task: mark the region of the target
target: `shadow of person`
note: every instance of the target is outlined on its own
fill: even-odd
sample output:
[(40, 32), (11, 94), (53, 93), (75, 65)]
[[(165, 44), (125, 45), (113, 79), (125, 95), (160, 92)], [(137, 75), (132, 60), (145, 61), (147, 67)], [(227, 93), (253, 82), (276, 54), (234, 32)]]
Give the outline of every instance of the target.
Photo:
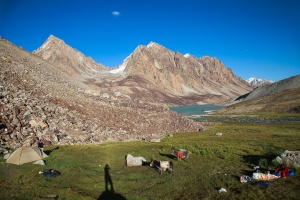
[[(104, 169), (105, 177), (105, 185), (106, 191), (109, 191), (114, 192), (113, 183), (111, 177), (109, 173), (110, 168), (108, 164), (107, 163)], [(110, 191), (108, 188), (110, 184)]]
[(120, 194), (109, 191), (105, 191), (103, 192), (102, 193), (97, 200), (125, 200), (127, 199)]
[[(98, 198), (98, 200), (125, 200), (127, 199), (120, 194), (114, 192), (114, 189), (112, 180), (109, 172), (110, 168), (108, 164), (106, 164), (104, 168), (105, 187), (105, 191), (103, 191), (101, 195)], [(109, 189), (110, 186), (110, 191)]]

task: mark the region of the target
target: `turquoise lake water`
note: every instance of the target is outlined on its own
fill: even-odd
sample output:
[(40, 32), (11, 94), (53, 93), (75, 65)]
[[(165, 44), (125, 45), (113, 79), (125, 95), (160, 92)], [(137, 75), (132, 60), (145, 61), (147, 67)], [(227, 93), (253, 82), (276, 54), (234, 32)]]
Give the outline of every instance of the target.
[(189, 116), (192, 115), (199, 115), (208, 114), (205, 111), (217, 110), (223, 108), (223, 106), (214, 105), (210, 104), (207, 104), (203, 105), (195, 105), (181, 106), (169, 107), (169, 109), (183, 115)]

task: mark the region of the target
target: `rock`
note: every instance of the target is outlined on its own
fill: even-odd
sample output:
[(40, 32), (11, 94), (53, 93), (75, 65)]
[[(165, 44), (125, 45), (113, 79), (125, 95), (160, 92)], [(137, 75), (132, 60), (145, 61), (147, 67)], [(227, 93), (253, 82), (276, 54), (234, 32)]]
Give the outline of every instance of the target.
[(130, 154), (127, 154), (126, 158), (125, 156), (126, 165), (131, 167), (134, 166), (142, 166), (143, 164), (144, 162), (145, 164), (146, 160), (144, 157), (134, 157)]
[(107, 93), (103, 93), (105, 94), (102, 94), (102, 98), (106, 98), (109, 99), (110, 97), (111, 96)]

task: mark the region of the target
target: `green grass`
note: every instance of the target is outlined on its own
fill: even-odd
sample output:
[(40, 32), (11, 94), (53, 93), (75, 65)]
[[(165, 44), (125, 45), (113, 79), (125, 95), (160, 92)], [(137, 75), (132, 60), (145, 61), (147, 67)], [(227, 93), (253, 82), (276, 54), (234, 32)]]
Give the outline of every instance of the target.
[[(271, 163), (272, 159), (285, 150), (300, 150), (300, 123), (272, 124), (229, 124), (223, 123), (209, 128), (204, 132), (181, 133), (174, 134), (174, 137), (167, 137), (159, 143), (133, 142), (125, 142), (107, 143), (96, 145), (47, 147), (44, 151), (50, 156), (46, 160), (46, 166), (34, 165), (30, 163), (19, 166), (5, 163), (2, 157), (0, 161), (0, 199), (41, 199), (50, 194), (58, 195), (58, 199), (172, 199), (299, 199), (300, 177), (299, 173), (292, 177), (277, 180), (265, 190), (254, 186), (250, 183), (240, 183), (239, 178), (242, 174), (251, 176), (253, 167), (260, 163)], [(152, 159), (163, 160), (172, 160), (174, 164), (174, 171), (170, 174), (165, 172), (161, 175), (153, 169), (147, 166), (135, 167), (127, 167), (124, 163), (124, 158), (127, 153), (137, 156), (144, 156), (148, 161)], [(188, 149), (191, 153), (190, 160), (179, 162), (170, 156), (171, 147)], [(105, 185), (104, 168), (107, 163), (110, 167), (110, 174), (114, 188), (114, 193), (105, 191)], [(37, 173), (48, 168), (53, 168), (63, 173), (59, 177), (48, 179)], [(218, 193), (218, 188), (225, 188), (228, 193)], [(223, 136), (215, 136), (216, 132), (222, 132)]]

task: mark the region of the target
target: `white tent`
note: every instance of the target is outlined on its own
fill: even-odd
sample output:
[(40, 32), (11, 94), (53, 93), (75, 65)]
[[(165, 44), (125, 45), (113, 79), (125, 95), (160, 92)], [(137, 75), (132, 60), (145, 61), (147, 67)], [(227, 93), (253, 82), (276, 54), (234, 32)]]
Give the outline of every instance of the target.
[(6, 160), (6, 163), (16, 164), (17, 165), (21, 165), (25, 163), (31, 162), (42, 159), (48, 157), (48, 156), (37, 147), (20, 147), (15, 151), (14, 151), (10, 157)]

